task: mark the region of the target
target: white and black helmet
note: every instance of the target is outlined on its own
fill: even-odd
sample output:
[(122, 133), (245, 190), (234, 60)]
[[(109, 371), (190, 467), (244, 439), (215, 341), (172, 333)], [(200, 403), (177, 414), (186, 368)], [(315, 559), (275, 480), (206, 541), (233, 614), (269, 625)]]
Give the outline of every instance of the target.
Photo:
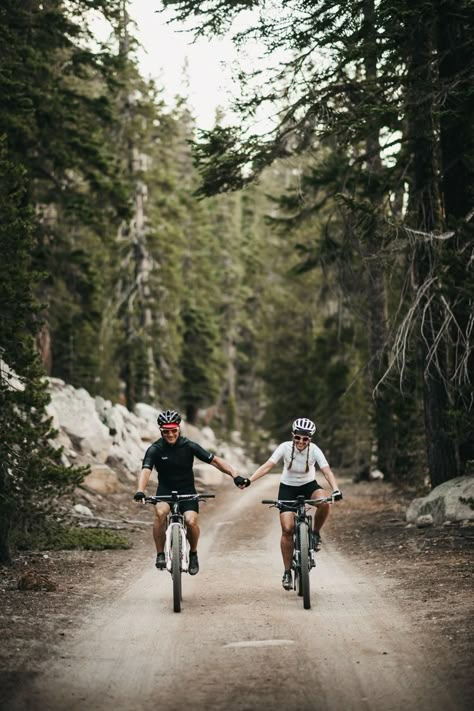
[(298, 418), (293, 422), (292, 429), (293, 434), (305, 435), (311, 437), (315, 434), (316, 426), (314, 422), (307, 418)]
[(161, 429), (162, 428), (168, 426), (175, 426), (180, 424), (181, 420), (181, 416), (178, 411), (172, 410), (165, 410), (158, 415), (157, 422)]

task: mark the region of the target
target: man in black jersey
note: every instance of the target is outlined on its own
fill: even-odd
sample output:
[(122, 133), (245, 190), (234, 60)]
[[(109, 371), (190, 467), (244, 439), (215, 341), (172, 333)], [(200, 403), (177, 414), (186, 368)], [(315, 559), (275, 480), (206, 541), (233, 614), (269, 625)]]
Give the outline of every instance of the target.
[[(173, 490), (181, 494), (189, 494), (196, 493), (194, 478), (193, 465), (195, 457), (214, 466), (231, 477), (238, 488), (246, 488), (248, 480), (238, 476), (233, 467), (220, 457), (206, 450), (198, 444), (180, 435), (181, 415), (173, 410), (166, 410), (157, 417), (162, 437), (151, 445), (146, 451), (138, 481), (138, 490), (133, 497), (137, 501), (143, 501), (145, 497), (145, 490), (154, 466), (158, 474), (158, 486), (156, 495), (169, 495)], [(197, 548), (200, 530), (198, 525), (199, 501), (180, 502), (180, 509), (184, 514), (187, 526), (187, 532), (190, 548), (189, 574), (194, 575), (199, 571)], [(157, 552), (156, 567), (163, 570), (166, 565), (164, 550), (166, 526), (166, 518), (170, 508), (169, 503), (161, 502), (155, 505), (156, 516), (153, 529), (153, 534)]]

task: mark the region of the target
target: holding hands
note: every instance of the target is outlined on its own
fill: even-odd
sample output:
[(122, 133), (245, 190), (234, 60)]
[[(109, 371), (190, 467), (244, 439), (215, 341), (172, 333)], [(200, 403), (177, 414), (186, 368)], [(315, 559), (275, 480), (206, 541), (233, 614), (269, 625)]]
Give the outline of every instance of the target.
[(237, 475), (239, 476), (234, 477), (234, 483), (238, 488), (242, 489), (246, 488), (251, 485), (250, 484), (250, 479), (242, 477), (243, 476)]

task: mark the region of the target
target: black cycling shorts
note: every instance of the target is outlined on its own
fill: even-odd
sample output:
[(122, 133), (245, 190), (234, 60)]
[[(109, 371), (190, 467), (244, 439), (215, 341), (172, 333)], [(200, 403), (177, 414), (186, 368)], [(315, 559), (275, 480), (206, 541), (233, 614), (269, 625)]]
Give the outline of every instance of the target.
[[(322, 488), (315, 479), (312, 481), (299, 486), (294, 486), (283, 483), (280, 483), (278, 494), (278, 500), (291, 500), (296, 499), (297, 496), (304, 495), (305, 499), (310, 499), (314, 491)], [(280, 510), (280, 513), (294, 510), (284, 505)]]
[[(199, 514), (199, 502), (196, 498), (196, 500), (190, 500), (188, 501), (184, 500), (179, 503), (179, 509), (181, 513), (188, 511), (194, 511)], [(170, 495), (172, 492), (168, 488), (158, 484), (158, 486), (156, 493), (157, 496), (164, 495)], [(196, 493), (195, 491), (178, 491), (178, 494), (187, 494)]]

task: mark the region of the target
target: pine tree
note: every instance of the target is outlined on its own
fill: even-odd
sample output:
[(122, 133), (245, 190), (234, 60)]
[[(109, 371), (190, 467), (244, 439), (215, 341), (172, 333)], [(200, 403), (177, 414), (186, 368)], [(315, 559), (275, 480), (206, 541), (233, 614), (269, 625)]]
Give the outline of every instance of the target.
[[(107, 136), (107, 131), (113, 118), (110, 98), (117, 68), (113, 53), (105, 48), (98, 53), (89, 49), (90, 37), (87, 22), (90, 5), (86, 0), (69, 6), (55, 0), (47, 2), (12, 3), (8, 0), (2, 7), (2, 62), (1, 91), (5, 99), (0, 116), (0, 131), (8, 136), (9, 153), (28, 171), (28, 201), (36, 212), (40, 226), (34, 252), (36, 268), (48, 274), (48, 279), (42, 281), (39, 297), (44, 305), (42, 327), (38, 341), (45, 367), (56, 375), (93, 387), (100, 367), (97, 343), (103, 299), (99, 274), (107, 273), (108, 265), (103, 246), (114, 222), (127, 211), (127, 198)], [(96, 2), (96, 10), (113, 19), (118, 4), (114, 2)]]
[[(49, 399), (43, 369), (34, 346), (41, 327), (40, 313), (46, 304), (36, 302), (35, 293), (41, 283), (31, 255), (42, 270), (52, 269), (51, 255), (59, 231), (47, 223), (49, 217), (56, 228), (58, 212), (85, 216), (92, 204), (92, 196), (100, 194), (102, 200), (118, 194), (106, 168), (98, 135), (94, 129), (97, 119), (106, 119), (107, 110), (102, 97), (83, 94), (81, 78), (91, 78), (91, 72), (101, 64), (80, 42), (83, 32), (82, 20), (89, 9), (89, 3), (76, 3), (69, 14), (63, 3), (57, 1), (16, 3), (7, 0), (0, 9), (0, 91), (2, 98), (0, 114), (1, 168), (0, 196), (2, 265), (1, 275), (0, 354), (2, 362), (0, 389), (2, 417), (0, 438), (1, 455), (0, 500), (1, 512), (0, 557), (8, 562), (17, 532), (41, 524), (56, 498), (73, 487), (83, 477), (84, 469), (63, 467), (60, 453), (51, 443), (54, 434), (45, 409)], [(49, 328), (43, 324), (42, 344), (49, 342)], [(114, 3), (106, 3), (112, 13)], [(105, 52), (101, 61), (108, 63)]]
[[(205, 7), (193, 0), (178, 3), (167, 0), (179, 19), (197, 18), (199, 34), (220, 34), (229, 30), (233, 19), (242, 9), (259, 8), (254, 27), (233, 36), (238, 45), (246, 36), (259, 37), (266, 45), (269, 58), (276, 49), (290, 52), (278, 68), (266, 67), (272, 78), (256, 86), (247, 81), (248, 92), (235, 102), (242, 118), (242, 126), (219, 127), (205, 134), (195, 151), (203, 178), (201, 193), (207, 195), (242, 187), (277, 159), (299, 154), (311, 159), (325, 141), (333, 141), (335, 154), (342, 151), (346, 171), (341, 177), (340, 199), (359, 243), (359, 254), (365, 261), (372, 387), (376, 386), (375, 418), (379, 452), (390, 472), (393, 455), (392, 438), (399, 436), (386, 406), (395, 401), (390, 378), (394, 365), (401, 365), (401, 373), (410, 382), (423, 378), (425, 425), (429, 465), (433, 486), (465, 470), (471, 451), (465, 435), (473, 418), (469, 400), (470, 378), (467, 367), (472, 363), (472, 273), (470, 221), (472, 148), (472, 13), (469, 2), (384, 2), (283, 2), (270, 12), (265, 2), (208, 2)], [(387, 315), (386, 288), (386, 276), (403, 267), (402, 249), (414, 270), (416, 291), (403, 290), (399, 305)], [(269, 103), (275, 110), (274, 128), (262, 136), (249, 129), (256, 110)], [(308, 205), (308, 194), (303, 195), (298, 209), (302, 218), (319, 209), (316, 182), (313, 186), (314, 205)], [(445, 215), (456, 228), (455, 237), (444, 245)], [(420, 344), (417, 366), (410, 352), (410, 336)], [(394, 337), (392, 361), (387, 360), (388, 324)], [(318, 61), (318, 52), (325, 50), (325, 62)], [(418, 403), (413, 406), (410, 418), (419, 412)], [(402, 208), (408, 196), (408, 211)]]
[(50, 443), (54, 433), (45, 410), (49, 397), (42, 367), (35, 349), (34, 338), (37, 332), (39, 306), (34, 297), (34, 287), (39, 275), (32, 272), (31, 255), (37, 231), (32, 210), (27, 203), (28, 182), (24, 169), (16, 166), (9, 160), (4, 139), (0, 145), (0, 242), (2, 250), (2, 268), (0, 272), (0, 291), (2, 307), (0, 313), (0, 460), (0, 562), (10, 563), (16, 533), (42, 524), (44, 515), (49, 511), (56, 497), (72, 489), (82, 478), (85, 469), (64, 467), (61, 462), (61, 452)]

